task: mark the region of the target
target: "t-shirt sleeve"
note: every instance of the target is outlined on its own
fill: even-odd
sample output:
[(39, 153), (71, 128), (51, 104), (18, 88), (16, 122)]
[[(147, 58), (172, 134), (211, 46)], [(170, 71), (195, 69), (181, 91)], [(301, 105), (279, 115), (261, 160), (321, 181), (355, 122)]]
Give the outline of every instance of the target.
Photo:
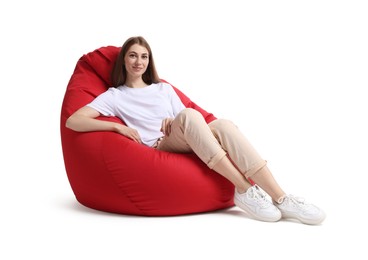
[(107, 91), (101, 94), (94, 99), (91, 103), (87, 104), (87, 106), (92, 108), (96, 110), (100, 113), (105, 116), (116, 116), (116, 112), (114, 99), (115, 97), (114, 93), (115, 89), (111, 88), (110, 87)]

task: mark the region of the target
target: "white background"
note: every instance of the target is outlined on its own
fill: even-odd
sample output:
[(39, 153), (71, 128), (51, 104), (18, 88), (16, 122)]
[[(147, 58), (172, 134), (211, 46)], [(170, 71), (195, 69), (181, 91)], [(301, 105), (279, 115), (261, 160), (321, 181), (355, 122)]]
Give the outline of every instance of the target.
[[(293, 259), (366, 259), (367, 205), (367, 133), (368, 9), (365, 1), (314, 1), (165, 1), (161, 0), (121, 1), (34, 1), (2, 1), (0, 5), (1, 46), (0, 50), (1, 84), (0, 106), (1, 110), (0, 216), (1, 259)], [(304, 197), (322, 207), (328, 213), (325, 222), (319, 226), (310, 226), (292, 222), (265, 223), (248, 219), (237, 208), (211, 213), (186, 216), (156, 218), (115, 215), (87, 209), (76, 202), (65, 173), (60, 141), (59, 124), (61, 104), (66, 87), (77, 61), (82, 55), (102, 46), (110, 45), (121, 46), (129, 36), (143, 35), (151, 45), (160, 76), (176, 86), (200, 106), (220, 117), (231, 119), (241, 128), (265, 159), (279, 182), (286, 191)]]

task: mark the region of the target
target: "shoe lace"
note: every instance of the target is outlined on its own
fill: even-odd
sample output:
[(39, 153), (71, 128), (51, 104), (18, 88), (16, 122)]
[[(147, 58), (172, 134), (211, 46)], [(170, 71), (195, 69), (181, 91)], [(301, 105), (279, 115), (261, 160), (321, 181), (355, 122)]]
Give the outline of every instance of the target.
[(268, 207), (270, 203), (267, 198), (265, 193), (256, 185), (254, 185), (252, 189), (251, 198), (253, 198), (261, 208), (266, 208)]
[(304, 198), (295, 196), (294, 195), (290, 195), (284, 198), (287, 199), (288, 203), (292, 205), (297, 208), (301, 209), (302, 210), (307, 210), (307, 209), (309, 206), (308, 202), (307, 204)]

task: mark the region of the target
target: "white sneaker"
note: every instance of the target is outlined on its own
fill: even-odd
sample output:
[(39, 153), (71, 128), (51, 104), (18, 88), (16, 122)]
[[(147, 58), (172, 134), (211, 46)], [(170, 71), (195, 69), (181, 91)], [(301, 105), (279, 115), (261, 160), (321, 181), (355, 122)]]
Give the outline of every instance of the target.
[(301, 222), (305, 224), (315, 225), (322, 223), (326, 216), (322, 210), (316, 206), (312, 204), (306, 203), (304, 199), (299, 197), (296, 197), (292, 195), (288, 195), (283, 198), (283, 202), (279, 204), (275, 203), (281, 212), (283, 218), (290, 218), (297, 219)]
[(280, 220), (282, 216), (280, 211), (271, 201), (266, 198), (266, 194), (262, 191), (260, 189), (256, 184), (248, 189), (245, 193), (239, 193), (235, 190), (234, 202), (236, 206), (237, 206), (244, 210), (248, 215), (250, 217), (257, 220), (273, 222)]

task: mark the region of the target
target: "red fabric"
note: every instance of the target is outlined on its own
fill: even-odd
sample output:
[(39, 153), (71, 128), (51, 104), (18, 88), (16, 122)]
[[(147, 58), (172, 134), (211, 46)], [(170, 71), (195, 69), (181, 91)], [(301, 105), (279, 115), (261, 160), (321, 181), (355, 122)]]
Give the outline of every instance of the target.
[[(233, 206), (234, 187), (228, 180), (211, 170), (193, 154), (178, 154), (161, 151), (136, 143), (121, 135), (111, 132), (99, 132), (79, 133), (65, 128), (65, 121), (72, 113), (92, 100), (110, 86), (110, 73), (120, 48), (113, 46), (102, 47), (82, 56), (77, 63), (67, 87), (62, 105), (60, 123), (62, 147), (66, 172), (72, 189), (78, 201), (88, 207), (103, 211), (126, 214), (153, 216), (164, 216), (197, 213), (221, 209)], [(173, 86), (186, 107), (191, 107), (201, 112), (207, 122), (214, 120), (215, 116), (201, 108), (180, 91)], [(100, 120), (108, 120), (123, 123), (120, 119), (113, 117), (101, 117)]]

